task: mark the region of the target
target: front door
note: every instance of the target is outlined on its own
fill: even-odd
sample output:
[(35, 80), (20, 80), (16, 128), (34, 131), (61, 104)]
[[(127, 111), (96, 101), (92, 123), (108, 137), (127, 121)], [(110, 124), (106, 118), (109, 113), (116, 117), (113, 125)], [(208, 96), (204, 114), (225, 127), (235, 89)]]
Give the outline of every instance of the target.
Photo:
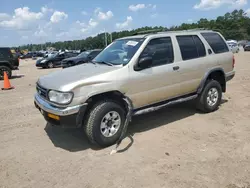
[(130, 74), (130, 85), (128, 95), (132, 101), (135, 108), (138, 108), (152, 104), (168, 99), (178, 94), (178, 84), (175, 77), (179, 75), (173, 70), (174, 62), (174, 51), (171, 37), (163, 37), (161, 38), (157, 38), (151, 39), (143, 51), (139, 58), (146, 57), (152, 57), (153, 63), (151, 67), (138, 71), (133, 70)]

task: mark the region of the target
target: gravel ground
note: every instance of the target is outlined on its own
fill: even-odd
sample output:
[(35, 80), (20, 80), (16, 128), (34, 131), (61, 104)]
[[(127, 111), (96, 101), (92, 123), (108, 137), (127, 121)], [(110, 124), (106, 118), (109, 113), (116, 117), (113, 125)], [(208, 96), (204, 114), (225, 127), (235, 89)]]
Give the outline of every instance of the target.
[[(8, 91), (0, 91), (0, 187), (17, 188), (31, 188), (60, 187), (75, 188), (82, 187), (86, 188), (95, 187), (133, 188), (143, 187), (147, 188), (177, 187), (185, 188), (189, 187), (196, 188), (206, 187), (219, 188), (241, 188), (250, 186), (250, 82), (250, 53), (240, 52), (236, 57), (236, 67), (237, 75), (228, 85), (227, 92), (223, 97), (223, 103), (218, 111), (210, 114), (201, 114), (195, 111), (192, 101), (141, 116), (135, 117), (129, 128), (130, 136), (125, 139), (119, 149), (119, 154), (109, 155), (112, 148), (99, 150), (90, 146), (81, 130), (62, 129), (48, 126), (42, 116), (34, 106), (33, 101), (33, 96), (35, 92), (35, 83), (39, 76), (60, 69), (37, 69), (34, 61), (30, 60), (21, 62), (20, 70), (14, 72), (14, 78), (10, 80), (15, 89)], [(1, 87), (4, 83), (0, 81)]]

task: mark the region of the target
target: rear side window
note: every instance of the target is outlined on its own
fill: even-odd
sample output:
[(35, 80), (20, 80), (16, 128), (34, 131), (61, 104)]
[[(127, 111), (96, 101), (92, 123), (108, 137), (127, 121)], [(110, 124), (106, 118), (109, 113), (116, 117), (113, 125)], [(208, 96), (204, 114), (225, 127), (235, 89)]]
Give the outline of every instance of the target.
[(215, 54), (224, 53), (224, 52), (228, 52), (229, 50), (225, 42), (222, 38), (218, 33), (214, 33), (210, 32), (211, 33), (201, 33), (201, 34), (205, 39), (211, 47)]
[(176, 37), (181, 51), (182, 59), (185, 60), (193, 59), (201, 57), (204, 57), (206, 54), (204, 45), (198, 36), (194, 35), (190, 35), (188, 36), (178, 36)]

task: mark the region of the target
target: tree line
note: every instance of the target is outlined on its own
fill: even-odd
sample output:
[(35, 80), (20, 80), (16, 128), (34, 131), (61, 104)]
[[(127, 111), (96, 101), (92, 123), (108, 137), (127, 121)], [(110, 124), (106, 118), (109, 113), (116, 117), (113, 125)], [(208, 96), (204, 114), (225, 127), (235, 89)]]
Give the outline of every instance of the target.
[[(235, 10), (230, 13), (227, 13), (223, 16), (219, 16), (215, 19), (209, 20), (205, 18), (202, 18), (198, 21), (194, 23), (182, 23), (182, 25), (169, 27), (169, 28), (161, 26), (153, 27), (144, 27), (128, 31), (126, 30), (118, 32), (106, 33), (107, 44), (111, 43), (111, 41), (119, 38), (133, 35), (136, 33), (144, 31), (157, 30), (167, 31), (182, 30), (201, 28), (216, 30), (222, 33), (226, 39), (243, 40), (250, 40), (250, 17), (246, 16), (248, 14), (241, 9), (239, 10)], [(58, 42), (53, 42), (55, 43), (48, 42), (44, 44), (30, 44), (17, 47), (21, 50), (26, 50), (33, 51), (44, 50), (48, 47), (52, 47), (58, 50), (62, 50), (66, 49), (71, 50), (83, 50), (94, 49), (98, 48), (101, 49), (105, 47), (105, 33), (101, 33), (94, 37), (89, 37), (85, 39), (79, 40), (68, 41)]]

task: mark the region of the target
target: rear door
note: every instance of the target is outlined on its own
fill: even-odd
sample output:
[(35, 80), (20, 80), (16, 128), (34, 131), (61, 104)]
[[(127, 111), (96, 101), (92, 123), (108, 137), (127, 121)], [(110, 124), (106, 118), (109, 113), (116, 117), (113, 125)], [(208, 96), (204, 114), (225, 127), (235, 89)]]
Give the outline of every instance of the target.
[(61, 53), (63, 54), (58, 54), (54, 59), (54, 65), (58, 66), (61, 65), (61, 62), (64, 58), (65, 60), (65, 53)]
[(175, 63), (176, 71), (178, 75), (177, 79), (179, 84), (179, 91), (178, 95), (183, 95), (192, 93), (196, 91), (204, 75), (204, 74), (209, 66), (209, 59), (207, 56), (207, 51), (204, 44), (203, 43), (199, 36), (200, 35), (177, 35), (176, 40), (179, 51), (180, 56)]
[(10, 49), (11, 48), (0, 48), (0, 62), (8, 62), (10, 65), (12, 69), (14, 69), (18, 67), (19, 65), (18, 57), (14, 57)]

